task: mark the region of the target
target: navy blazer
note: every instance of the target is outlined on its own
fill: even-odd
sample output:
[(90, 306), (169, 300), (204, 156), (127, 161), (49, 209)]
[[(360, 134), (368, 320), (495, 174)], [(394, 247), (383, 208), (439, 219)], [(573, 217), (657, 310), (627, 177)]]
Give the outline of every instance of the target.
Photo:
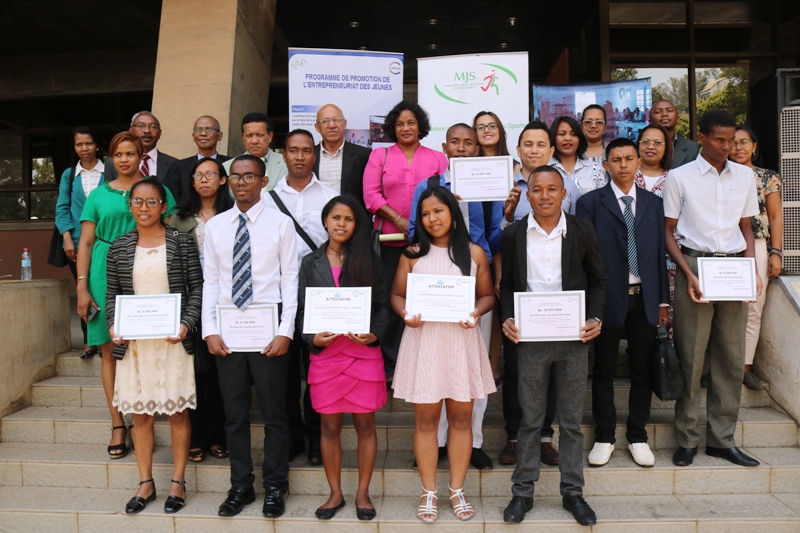
[[(605, 324), (610, 327), (624, 326), (628, 308), (629, 291), (629, 276), (627, 230), (622, 210), (609, 182), (606, 186), (583, 195), (577, 202), (576, 215), (591, 221), (596, 229), (608, 280), (605, 314)], [(647, 322), (658, 325), (660, 303), (669, 303), (668, 283), (665, 252), (665, 220), (662, 200), (658, 196), (638, 187), (636, 191), (635, 226), (638, 263)]]
[[(193, 179), (190, 175), (191, 170), (198, 160), (197, 154), (187, 158), (175, 161), (170, 164), (162, 182), (162, 184), (172, 192), (177, 205), (181, 208), (188, 200), (190, 195), (189, 188), (193, 186)], [(231, 158), (221, 154), (217, 154), (216, 160), (223, 164)], [(161, 158), (161, 154), (159, 154), (159, 162)]]

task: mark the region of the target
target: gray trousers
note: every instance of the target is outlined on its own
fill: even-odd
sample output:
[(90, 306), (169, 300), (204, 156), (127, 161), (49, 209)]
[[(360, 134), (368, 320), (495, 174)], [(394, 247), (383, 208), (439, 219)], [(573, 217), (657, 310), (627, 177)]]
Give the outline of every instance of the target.
[(562, 495), (581, 495), (584, 484), (583, 467), (583, 435), (580, 430), (587, 384), (588, 362), (588, 345), (578, 341), (563, 342), (523, 342), (518, 345), (518, 361), (519, 399), (523, 415), (518, 436), (518, 461), (512, 477), (512, 492), (514, 496), (533, 497), (534, 483), (539, 480), (541, 460), (541, 431), (546, 409), (547, 389), (551, 371), (555, 377), (557, 401), (556, 416), (558, 421), (560, 458), (559, 468), (561, 476), (560, 491)]
[[(677, 400), (675, 408), (675, 428), (678, 447), (695, 448), (700, 442), (700, 410), (701, 392), (700, 381), (706, 357), (708, 361), (707, 415), (706, 444), (713, 447), (728, 448), (736, 446), (734, 435), (740, 403), (745, 355), (745, 344), (748, 304), (741, 302), (712, 302), (704, 305), (692, 302), (687, 292), (687, 279), (680, 270), (676, 273), (675, 292), (674, 331), (675, 348), (684, 377), (685, 389), (683, 396)], [(684, 256), (693, 273), (697, 274), (697, 259), (690, 256)]]

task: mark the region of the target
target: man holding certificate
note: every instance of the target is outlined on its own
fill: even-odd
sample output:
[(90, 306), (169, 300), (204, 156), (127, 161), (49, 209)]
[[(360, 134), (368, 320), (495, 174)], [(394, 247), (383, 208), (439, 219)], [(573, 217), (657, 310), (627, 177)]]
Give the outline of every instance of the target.
[(628, 402), (627, 434), (628, 448), (635, 462), (644, 467), (654, 466), (655, 458), (647, 443), (648, 436), (645, 427), (649, 419), (652, 391), (650, 379), (652, 354), (657, 325), (668, 321), (669, 295), (665, 255), (663, 202), (655, 195), (635, 186), (634, 177), (640, 163), (635, 142), (619, 137), (607, 145), (604, 165), (612, 180), (603, 187), (589, 192), (577, 201), (577, 215), (590, 221), (595, 225), (608, 278), (608, 294), (606, 302), (604, 327), (594, 342), (595, 352), (592, 388), (592, 410), (596, 425), (596, 441), (588, 458), (589, 466), (602, 466), (608, 463), (614, 450), (616, 423), (613, 386), (621, 336), (625, 335), (628, 342), (628, 361), (631, 383)]
[[(665, 226), (667, 250), (676, 265), (674, 328), (675, 347), (685, 380), (684, 395), (675, 402), (675, 425), (678, 447), (673, 456), (674, 465), (683, 466), (691, 465), (702, 435), (699, 428), (701, 388), (700, 381), (705, 359), (708, 358), (709, 377), (707, 401), (706, 455), (724, 458), (741, 466), (757, 466), (759, 462), (743, 453), (736, 446), (734, 435), (740, 402), (745, 354), (745, 337), (748, 309), (740, 290), (742, 285), (752, 278), (756, 296), (762, 291), (761, 280), (756, 275), (752, 260), (731, 261), (730, 258), (754, 258), (754, 240), (750, 219), (759, 213), (756, 186), (751, 168), (727, 160), (735, 142), (736, 120), (726, 111), (713, 110), (704, 115), (699, 124), (702, 153), (696, 160), (671, 171), (667, 177), (664, 195)], [(725, 261), (731, 266), (722, 271), (728, 282), (703, 285), (704, 276), (697, 277), (700, 262)], [(725, 295), (725, 286), (734, 291)], [(676, 230), (678, 241), (672, 236)]]
[[(580, 429), (587, 379), (588, 342), (600, 334), (606, 295), (606, 277), (595, 229), (591, 223), (564, 213), (561, 208), (566, 192), (561, 174), (551, 166), (540, 166), (534, 170), (529, 179), (527, 197), (533, 212), (505, 229), (503, 237), (503, 272), (500, 287), (503, 334), (518, 346), (519, 399), (523, 414), (518, 436), (518, 462), (512, 477), (512, 499), (504, 512), (504, 521), (518, 523), (533, 506), (534, 485), (540, 474), (540, 441), (550, 375), (554, 374), (557, 393), (557, 413), (560, 431), (560, 463), (562, 504), (582, 526), (596, 524), (596, 515), (583, 497), (583, 436)], [(548, 340), (554, 331), (571, 340)], [(545, 321), (553, 327), (541, 328), (538, 321)]]
[(202, 311), (203, 331), (210, 352), (215, 354), (226, 417), (226, 429), (231, 469), (231, 489), (218, 511), (219, 516), (234, 516), (255, 499), (253, 465), (250, 449), (250, 430), (251, 380), (255, 387), (265, 428), (264, 445), (263, 482), (266, 494), (262, 512), (266, 517), (278, 517), (284, 512), (288, 480), (288, 462), (290, 442), (286, 404), (286, 392), (289, 361), (285, 356), (293, 335), (297, 302), (298, 270), (296, 233), (290, 218), (267, 206), (259, 193), (268, 183), (264, 161), (254, 156), (244, 154), (233, 161), (228, 179), (237, 203), (232, 209), (213, 218), (207, 222), (204, 247), (204, 287)]

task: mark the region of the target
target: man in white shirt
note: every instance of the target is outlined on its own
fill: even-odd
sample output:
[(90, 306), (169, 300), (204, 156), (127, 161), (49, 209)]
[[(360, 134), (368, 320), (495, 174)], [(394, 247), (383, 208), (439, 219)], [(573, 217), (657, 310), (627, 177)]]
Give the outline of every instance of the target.
[[(288, 488), (288, 464), (290, 441), (285, 400), (289, 358), (286, 354), (293, 336), (297, 304), (298, 274), (296, 235), (291, 219), (272, 209), (259, 196), (267, 181), (264, 161), (246, 154), (234, 160), (228, 179), (237, 202), (232, 209), (213, 218), (206, 225), (204, 250), (203, 333), (211, 353), (215, 355), (226, 418), (226, 430), (231, 469), (231, 488), (218, 513), (222, 516), (234, 516), (255, 499), (253, 465), (250, 449), (250, 428), (251, 380), (255, 387), (265, 428), (264, 443), (263, 484), (267, 492), (262, 511), (266, 517), (278, 517), (285, 511), (285, 499)], [(276, 337), (259, 352), (231, 352), (217, 325), (217, 305), (234, 306), (244, 310), (250, 305), (277, 304), (280, 319)]]
[[(269, 179), (267, 184), (261, 192), (262, 195), (276, 186), (286, 173), (286, 167), (285, 163), (279, 154), (270, 148), (274, 133), (271, 120), (266, 114), (259, 112), (252, 112), (245, 115), (242, 119), (242, 140), (247, 154), (260, 158), (266, 164), (266, 172)], [(230, 174), (232, 159), (224, 163), (225, 171)]]
[[(132, 117), (129, 131), (141, 141), (143, 148), (143, 154), (139, 164), (142, 175), (146, 177), (155, 176), (159, 182), (163, 183), (171, 164), (177, 160), (175, 157), (157, 150), (157, 145), (162, 133), (159, 119), (151, 111), (140, 111)], [(106, 182), (116, 179), (118, 175), (113, 163), (113, 158), (109, 157), (105, 163), (104, 178)]]
[[(310, 132), (299, 128), (288, 133), (285, 142), (283, 158), (287, 167), (287, 174), (264, 199), (267, 204), (289, 216), (293, 219), (297, 233), (298, 267), (303, 258), (329, 239), (322, 222), (321, 215), (324, 205), (332, 198), (338, 195), (336, 191), (320, 182), (312, 171), (315, 159), (313, 138)], [(297, 324), (297, 331), (289, 351), (290, 364), (288, 373), (287, 406), (292, 444), (290, 459), (304, 451), (306, 435), (309, 442), (308, 460), (311, 465), (322, 465), (320, 444), (321, 432), (319, 414), (313, 409), (308, 387), (303, 398), (305, 419), (305, 426), (300, 408), (301, 384), (301, 358), (307, 373), (309, 362), (309, 351), (301, 337), (302, 324)], [(276, 196), (284, 206), (277, 205)]]
[[(699, 124), (699, 139), (704, 150), (696, 160), (671, 171), (667, 177), (664, 194), (665, 227), (667, 251), (676, 264), (674, 330), (675, 347), (684, 377), (685, 388), (675, 407), (675, 425), (678, 447), (673, 456), (673, 463), (679, 466), (691, 465), (700, 440), (700, 381), (705, 359), (708, 358), (709, 377), (707, 400), (706, 455), (723, 458), (742, 466), (757, 466), (759, 462), (741, 452), (736, 446), (734, 435), (740, 402), (745, 354), (745, 334), (748, 310), (747, 303), (739, 301), (703, 301), (697, 274), (697, 257), (754, 257), (754, 239), (749, 218), (759, 213), (755, 180), (751, 169), (727, 159), (734, 145), (736, 120), (726, 111), (715, 110), (705, 113)], [(762, 290), (760, 277), (756, 276), (757, 294)]]

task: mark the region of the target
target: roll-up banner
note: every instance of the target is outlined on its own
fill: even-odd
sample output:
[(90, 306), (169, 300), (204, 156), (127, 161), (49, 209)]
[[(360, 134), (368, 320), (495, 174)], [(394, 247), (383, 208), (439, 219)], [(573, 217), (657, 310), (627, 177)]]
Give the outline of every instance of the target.
[(314, 127), (317, 112), (323, 105), (331, 103), (342, 109), (347, 125), (344, 140), (367, 147), (386, 142), (381, 129), (385, 116), (403, 96), (403, 55), (398, 53), (323, 49), (289, 48), (289, 83), (290, 129), (303, 128), (313, 133), (316, 143), (322, 139)]
[(421, 141), (424, 145), (440, 151), (447, 130), (451, 125), (462, 122), (471, 125), (474, 117), (480, 111), (490, 111), (496, 114), (502, 122), (506, 131), (509, 153), (516, 157), (516, 148), (518, 136), (529, 120), (528, 52), (515, 52), (448, 56), (418, 59), (418, 99), (420, 104), (429, 114), (432, 128), (431, 133)]

